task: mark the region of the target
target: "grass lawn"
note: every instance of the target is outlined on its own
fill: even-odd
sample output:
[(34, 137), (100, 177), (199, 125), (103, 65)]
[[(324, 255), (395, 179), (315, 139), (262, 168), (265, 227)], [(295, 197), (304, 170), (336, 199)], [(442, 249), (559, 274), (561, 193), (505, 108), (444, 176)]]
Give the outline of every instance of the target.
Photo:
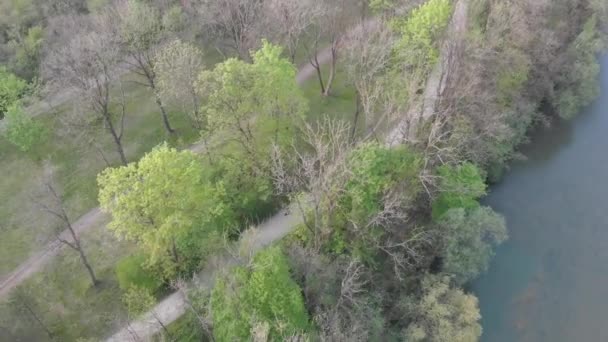
[(0, 329), (7, 333), (2, 336), (15, 336), (24, 340), (41, 341), (49, 340), (42, 327), (23, 306), (24, 301), (29, 305), (40, 320), (53, 334), (57, 341), (74, 341), (80, 338), (102, 337), (126, 323), (126, 312), (121, 300), (121, 295), (114, 271), (114, 265), (120, 258), (134, 250), (133, 246), (125, 242), (116, 241), (112, 233), (100, 227), (83, 234), (83, 246), (101, 284), (93, 288), (89, 277), (81, 263), (77, 253), (69, 249), (64, 249), (49, 265), (44, 271), (35, 275), (18, 288), (9, 301), (0, 302)]

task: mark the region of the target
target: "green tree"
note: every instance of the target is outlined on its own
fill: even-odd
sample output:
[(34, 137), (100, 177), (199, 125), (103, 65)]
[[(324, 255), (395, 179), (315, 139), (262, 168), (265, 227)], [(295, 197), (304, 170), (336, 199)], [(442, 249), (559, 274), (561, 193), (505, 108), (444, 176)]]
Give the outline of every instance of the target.
[(202, 178), (202, 166), (197, 157), (190, 151), (178, 151), (169, 147), (165, 144), (158, 147), (146, 155), (138, 162), (123, 167), (107, 169), (98, 176), (100, 206), (103, 210), (112, 214), (113, 218), (108, 227), (119, 236), (138, 242), (149, 257), (149, 264), (158, 264), (164, 271), (166, 276), (173, 276), (175, 271), (188, 271), (196, 267), (202, 258), (219, 246), (218, 242), (225, 230), (234, 226), (233, 214), (223, 198), (223, 184), (206, 184)]
[[(336, 222), (336, 229), (333, 243), (339, 243), (332, 249), (339, 251), (341, 246), (347, 248), (360, 257), (370, 257), (370, 253), (377, 251), (377, 247), (388, 232), (392, 224), (403, 222), (407, 210), (412, 204), (421, 189), (421, 184), (418, 177), (421, 170), (421, 158), (404, 146), (389, 148), (377, 143), (366, 143), (353, 150), (347, 161), (347, 169), (351, 172), (344, 189), (344, 194), (340, 200), (341, 212), (344, 216), (339, 215)], [(344, 230), (340, 229), (340, 222), (344, 222)]]
[(4, 118), (8, 110), (16, 101), (22, 97), (27, 88), (26, 82), (8, 71), (5, 67), (0, 66), (0, 119)]
[(39, 122), (34, 120), (27, 115), (18, 103), (15, 103), (9, 107), (5, 117), (6, 127), (4, 134), (7, 139), (25, 153), (33, 147), (41, 142), (45, 137), (47, 132), (44, 126)]
[(570, 65), (560, 76), (556, 85), (554, 100), (558, 113), (563, 118), (568, 119), (572, 118), (585, 106), (590, 104), (600, 93), (598, 78), (600, 73), (600, 67), (596, 56), (604, 47), (604, 43), (598, 29), (598, 19), (596, 15), (592, 15), (585, 24), (583, 30), (578, 36), (568, 49), (567, 56)]
[(467, 211), (463, 208), (451, 209), (443, 215), (440, 224), (440, 235), (444, 242), (443, 253), (443, 270), (454, 278), (457, 284), (463, 284), (475, 278), (481, 273), (487, 270), (490, 261), (494, 254), (494, 248), (507, 239), (507, 231), (504, 218), (488, 207), (478, 207)]
[(15, 51), (15, 63), (14, 67), (18, 72), (18, 74), (23, 75), (24, 78), (30, 80), (38, 75), (40, 60), (40, 55), (44, 39), (44, 28), (38, 25), (29, 28), (25, 37), (20, 41), (13, 41), (11, 42)]
[(213, 315), (215, 337), (220, 341), (249, 340), (255, 328), (261, 325), (269, 324), (269, 338), (273, 341), (282, 341), (286, 337), (309, 330), (308, 316), (300, 288), (290, 277), (290, 270), (287, 259), (280, 249), (276, 246), (265, 249), (256, 255), (250, 268), (238, 267), (232, 270), (230, 274), (217, 280), (211, 296), (211, 304)]
[[(236, 136), (243, 149), (256, 160), (256, 150), (270, 141), (268, 137), (278, 139), (280, 134), (284, 132), (281, 128), (281, 121), (302, 115), (307, 111), (307, 104), (300, 88), (295, 81), (296, 69), (293, 64), (281, 56), (282, 48), (264, 41), (262, 48), (252, 54), (253, 62), (252, 64), (233, 58), (217, 65), (213, 70), (203, 71), (199, 78), (198, 89), (202, 97), (202, 105), (201, 112), (211, 131), (226, 130)], [(264, 125), (272, 127), (270, 131), (261, 132), (254, 129), (252, 120), (255, 115), (257, 127)]]
[(422, 281), (422, 293), (420, 298), (412, 300), (408, 307), (408, 317), (411, 322), (407, 328), (404, 336), (406, 341), (443, 342), (473, 342), (478, 341), (482, 331), (479, 321), (481, 317), (478, 307), (478, 301), (475, 296), (463, 293), (461, 290), (450, 288), (449, 279), (428, 275)]
[(135, 286), (131, 286), (123, 295), (123, 301), (129, 313), (133, 317), (137, 317), (145, 313), (156, 304), (156, 300), (152, 294), (148, 289)]
[(445, 165), (438, 168), (438, 174), (440, 178), (439, 185), (440, 194), (433, 204), (432, 209), (432, 213), (433, 219), (438, 220), (451, 208), (463, 208), (468, 209), (477, 207), (480, 203), (476, 200), (486, 194), (486, 185), (481, 172), (478, 167), (471, 163), (466, 162), (456, 166)]

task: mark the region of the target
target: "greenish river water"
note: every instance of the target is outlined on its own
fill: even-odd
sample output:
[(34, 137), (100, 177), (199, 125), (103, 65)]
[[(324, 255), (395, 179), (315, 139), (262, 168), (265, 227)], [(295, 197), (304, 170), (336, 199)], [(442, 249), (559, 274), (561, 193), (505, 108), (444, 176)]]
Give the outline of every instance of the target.
[(514, 163), (501, 182), (491, 188), (491, 194), (483, 201), (505, 216), (508, 224), (510, 240), (499, 248), (488, 272), (471, 285), (471, 289), (479, 297), (484, 331), (482, 342), (540, 341), (557, 342), (608, 342), (608, 56), (602, 57), (602, 96), (572, 122), (561, 122), (533, 134), (531, 143), (521, 149), (527, 160)]

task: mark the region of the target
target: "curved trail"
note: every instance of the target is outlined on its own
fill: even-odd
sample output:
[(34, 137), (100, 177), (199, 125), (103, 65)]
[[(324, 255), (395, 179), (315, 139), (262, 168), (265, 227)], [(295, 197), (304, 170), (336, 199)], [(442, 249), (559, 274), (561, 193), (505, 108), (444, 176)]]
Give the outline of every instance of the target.
[[(0, 279), (0, 299), (8, 295), (10, 291), (31, 276), (42, 269), (47, 263), (61, 251), (64, 246), (58, 239), (49, 243), (40, 251), (32, 255), (12, 272), (5, 277)], [(75, 233), (81, 233), (98, 226), (103, 225), (109, 220), (109, 216), (101, 211), (99, 207), (92, 209), (87, 213), (80, 217), (74, 224)], [(316, 74), (316, 70), (307, 62), (299, 67), (296, 77), (297, 84), (301, 85), (310, 78)], [(321, 65), (325, 65), (331, 61), (331, 49), (328, 47), (318, 53), (318, 60)], [(59, 95), (59, 99), (46, 102), (50, 105), (51, 101), (54, 105), (59, 105), (66, 102), (71, 98), (65, 94), (73, 94), (73, 92), (65, 92)], [(205, 148), (205, 143), (199, 142), (189, 147), (189, 149), (196, 153), (201, 153)], [(61, 234), (61, 238), (71, 241), (70, 233), (65, 231)]]
[[(172, 323), (185, 313), (187, 309), (186, 301), (181, 292), (175, 292), (163, 300), (150, 311), (137, 320), (130, 323), (128, 327), (122, 329), (105, 341), (114, 342), (132, 341), (134, 337), (145, 340), (163, 329), (157, 320), (163, 321), (164, 326)], [(303, 221), (296, 208), (290, 210), (283, 210), (256, 227), (252, 251), (256, 251), (282, 238)], [(428, 79), (423, 98), (426, 107), (433, 111), (436, 103), (444, 90), (445, 76), (450, 72), (447, 68), (450, 56), (445, 50), (451, 48), (450, 44), (445, 44), (442, 48), (440, 61), (435, 67)], [(468, 18), (468, 0), (459, 0), (456, 4), (453, 16), (447, 31), (447, 37), (451, 37), (455, 34), (465, 32)], [(235, 259), (225, 255), (214, 265), (213, 269), (205, 269), (197, 277), (197, 284), (202, 287), (211, 288), (217, 271), (234, 263)], [(402, 142), (403, 125), (399, 124), (386, 136), (386, 143), (389, 147)], [(316, 72), (311, 65), (301, 67), (296, 81), (300, 84)], [(319, 62), (324, 65), (331, 57), (331, 51), (326, 50), (319, 53)], [(427, 116), (420, 119), (427, 119)], [(369, 21), (362, 24), (366, 25)]]

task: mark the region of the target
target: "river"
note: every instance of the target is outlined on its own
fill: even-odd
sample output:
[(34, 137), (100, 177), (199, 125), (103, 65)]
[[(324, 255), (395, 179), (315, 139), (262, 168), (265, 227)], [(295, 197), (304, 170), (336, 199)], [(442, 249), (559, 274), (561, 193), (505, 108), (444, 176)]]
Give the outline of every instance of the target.
[(602, 94), (593, 105), (586, 109), (574, 121), (554, 123), (550, 128), (542, 129), (532, 135), (532, 142), (520, 150), (528, 159), (513, 164), (501, 182), (492, 187), (489, 195), (484, 202), (505, 216), (509, 229), (510, 240), (498, 249), (488, 271), (472, 284), (471, 289), (479, 297), (484, 331), (482, 342), (542, 341), (561, 342), (608, 342), (608, 56), (602, 59)]

